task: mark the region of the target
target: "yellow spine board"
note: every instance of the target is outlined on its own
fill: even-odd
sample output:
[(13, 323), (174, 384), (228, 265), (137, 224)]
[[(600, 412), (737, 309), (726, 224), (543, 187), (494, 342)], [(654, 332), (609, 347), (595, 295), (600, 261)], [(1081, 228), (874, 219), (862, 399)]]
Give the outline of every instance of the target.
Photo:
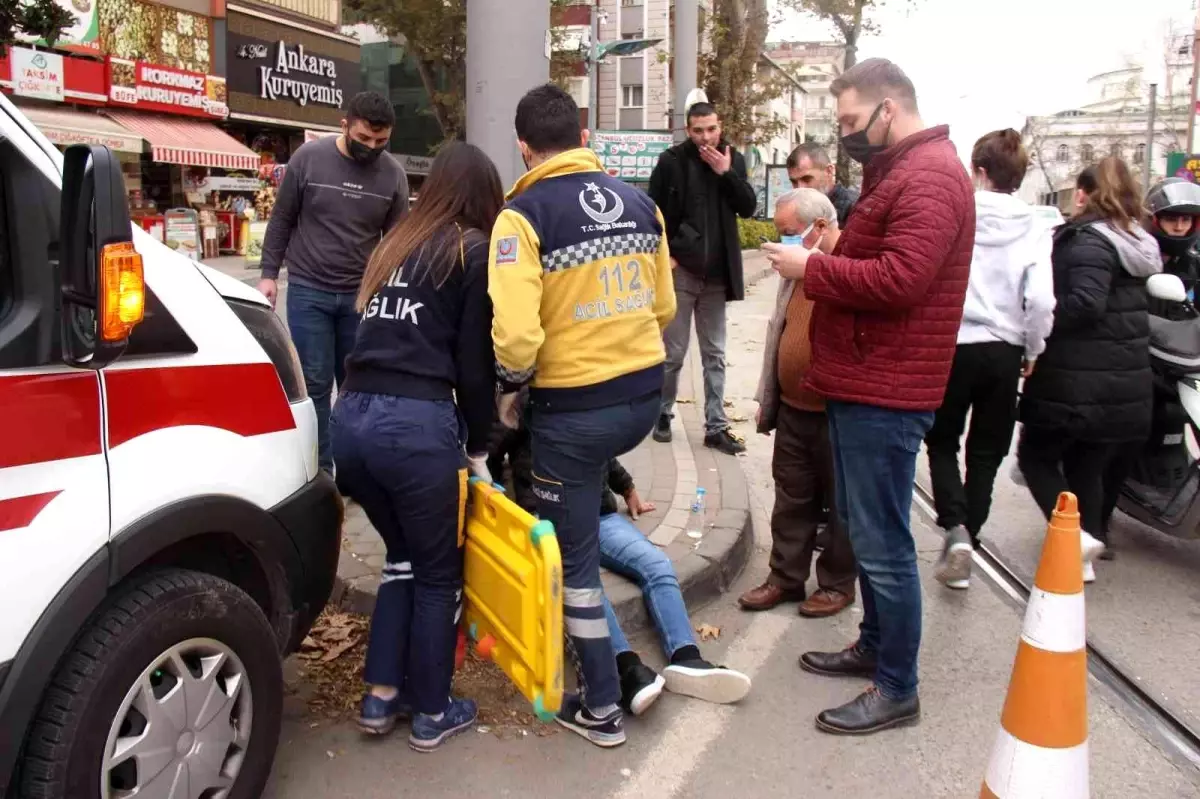
[(560, 551), (551, 525), (528, 514), (493, 486), (472, 478), (466, 522), (465, 571), (465, 621), (477, 653), (494, 661), (531, 703), (543, 720), (560, 709), (563, 689), (562, 565)]

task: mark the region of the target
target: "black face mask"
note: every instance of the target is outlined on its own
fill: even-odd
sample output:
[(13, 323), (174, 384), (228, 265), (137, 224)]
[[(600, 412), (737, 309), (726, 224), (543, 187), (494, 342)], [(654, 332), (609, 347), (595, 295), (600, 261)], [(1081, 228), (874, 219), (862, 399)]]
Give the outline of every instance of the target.
[(386, 145), (378, 148), (371, 148), (359, 141), (347, 136), (346, 138), (348, 151), (353, 160), (361, 164), (367, 165), (375, 162), (382, 154), (386, 149)]
[(1156, 240), (1161, 252), (1170, 258), (1176, 258), (1186, 256), (1196, 242), (1198, 237), (1195, 232), (1179, 237), (1170, 236), (1155, 225), (1152, 230), (1152, 234)]
[[(848, 157), (865, 166), (878, 154), (887, 149), (887, 144), (874, 145), (870, 143), (868, 132), (879, 116), (883, 108), (883, 103), (880, 103), (872, 114), (866, 126), (860, 131), (841, 137), (841, 144)], [(890, 121), (884, 137), (885, 143), (890, 127)]]

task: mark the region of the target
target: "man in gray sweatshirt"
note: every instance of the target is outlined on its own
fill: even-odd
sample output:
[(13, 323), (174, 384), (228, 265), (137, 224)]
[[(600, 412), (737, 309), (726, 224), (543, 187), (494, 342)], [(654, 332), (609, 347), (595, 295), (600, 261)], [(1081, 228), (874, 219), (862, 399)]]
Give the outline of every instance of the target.
[(359, 319), (354, 304), (362, 274), (373, 249), (408, 210), (408, 180), (400, 164), (386, 152), (396, 115), (387, 99), (376, 92), (363, 92), (350, 99), (340, 135), (305, 143), (290, 157), (263, 244), (261, 291), (274, 306), (278, 291), (277, 280), (282, 268), (288, 269), (287, 321), (302, 365), (308, 394), (312, 398), (318, 419), (319, 466), (332, 474), (333, 467), (328, 428), (333, 384), (342, 385), (345, 373), (344, 362), (353, 347)]

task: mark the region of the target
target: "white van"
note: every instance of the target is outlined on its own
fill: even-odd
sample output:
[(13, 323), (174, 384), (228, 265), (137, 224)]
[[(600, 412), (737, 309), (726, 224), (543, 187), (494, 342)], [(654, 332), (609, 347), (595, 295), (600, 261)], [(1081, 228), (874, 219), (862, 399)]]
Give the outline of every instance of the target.
[(268, 778), (279, 734), (282, 697), (281, 656), (295, 649), (330, 596), (339, 552), (343, 506), (332, 480), (317, 468), (315, 414), (288, 333), (262, 296), (245, 285), (174, 253), (131, 224), (119, 163), (105, 147), (76, 145), (61, 155), (7, 99), (0, 97), (0, 608), (0, 796), (87, 799), (94, 797), (258, 796)]

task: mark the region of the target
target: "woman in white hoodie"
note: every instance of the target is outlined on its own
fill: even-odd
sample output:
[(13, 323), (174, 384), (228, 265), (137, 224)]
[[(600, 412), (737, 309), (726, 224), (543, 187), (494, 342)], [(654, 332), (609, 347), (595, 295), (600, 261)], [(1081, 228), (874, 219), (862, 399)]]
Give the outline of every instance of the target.
[[(1029, 376), (1053, 326), (1055, 298), (1051, 261), (1052, 229), (1015, 195), (1030, 161), (1017, 132), (1009, 129), (989, 133), (976, 142), (972, 154), (972, 171), (976, 186), (976, 234), (967, 293), (955, 356), (944, 400), (926, 440), (938, 524), (946, 531), (945, 543), (935, 571), (936, 578), (950, 588), (968, 588), (973, 550), (990, 510), (996, 473), (1010, 447), (1016, 419), (1018, 384), (1022, 375)], [(969, 413), (970, 425), (966, 441), (966, 482), (960, 475), (958, 453)]]

